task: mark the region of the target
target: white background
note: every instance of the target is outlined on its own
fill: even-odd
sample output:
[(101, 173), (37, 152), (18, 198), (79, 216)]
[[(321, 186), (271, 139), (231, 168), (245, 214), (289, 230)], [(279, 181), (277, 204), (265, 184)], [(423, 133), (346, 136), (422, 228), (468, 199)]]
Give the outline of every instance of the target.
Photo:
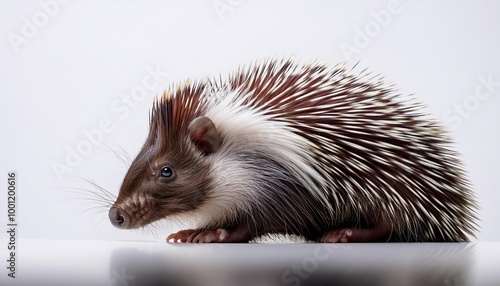
[[(0, 224), (6, 225), (7, 172), (16, 169), (18, 176), (18, 210), (19, 236), (23, 238), (76, 239), (161, 240), (178, 227), (167, 222), (152, 231), (125, 231), (115, 229), (107, 220), (107, 208), (95, 208), (98, 203), (82, 199), (89, 196), (73, 188), (95, 189), (77, 178), (89, 178), (116, 195), (127, 167), (110, 150), (120, 151), (120, 145), (133, 157), (140, 148), (147, 134), (149, 110), (154, 97), (163, 89), (181, 80), (229, 73), (240, 65), (273, 57), (287, 58), (293, 56), (299, 62), (321, 61), (333, 65), (339, 62), (346, 62), (382, 75), (406, 94), (414, 94), (416, 99), (427, 106), (426, 111), (448, 127), (462, 157), (480, 204), (481, 229), (477, 236), (480, 241), (499, 240), (500, 197), (498, 180), (500, 167), (499, 132), (500, 84), (486, 89), (479, 78), (500, 83), (500, 20), (500, 1), (404, 1), (390, 11), (388, 1), (338, 1), (70, 1), (64, 4), (50, 0), (32, 1), (1, 1), (0, 14), (1, 83), (0, 122)], [(156, 86), (124, 113), (125, 98), (142, 86), (149, 69), (159, 69), (162, 74), (159, 81), (151, 80)], [(68, 152), (86, 144), (92, 148), (86, 155), (59, 179), (53, 169), (54, 164), (67, 164)], [(112, 130), (102, 135), (103, 144), (89, 145), (85, 132), (96, 132), (102, 120), (107, 120)], [(357, 49), (350, 57), (341, 49), (347, 45)], [(488, 98), (477, 99), (477, 90)], [(466, 111), (461, 115), (454, 110), (460, 107)], [(361, 35), (369, 33), (360, 44)], [(7, 234), (2, 230), (0, 237), (5, 238)]]

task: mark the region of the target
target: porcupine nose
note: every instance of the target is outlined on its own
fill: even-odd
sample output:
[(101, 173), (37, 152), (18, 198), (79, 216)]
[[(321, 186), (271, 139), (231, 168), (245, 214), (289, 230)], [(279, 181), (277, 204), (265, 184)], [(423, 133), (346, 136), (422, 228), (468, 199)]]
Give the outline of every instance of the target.
[(121, 229), (125, 229), (128, 227), (130, 220), (127, 214), (122, 210), (114, 206), (110, 208), (109, 213), (109, 218), (112, 224), (116, 227)]

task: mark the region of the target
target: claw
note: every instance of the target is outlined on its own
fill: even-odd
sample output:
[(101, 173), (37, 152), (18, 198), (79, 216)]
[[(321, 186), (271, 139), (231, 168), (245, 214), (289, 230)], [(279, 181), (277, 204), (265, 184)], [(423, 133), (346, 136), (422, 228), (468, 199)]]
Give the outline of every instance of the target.
[(171, 234), (167, 237), (166, 242), (169, 242), (171, 239), (173, 243), (182, 242), (187, 242), (190, 236), (198, 233), (196, 230), (188, 229), (186, 230), (182, 230), (176, 233)]

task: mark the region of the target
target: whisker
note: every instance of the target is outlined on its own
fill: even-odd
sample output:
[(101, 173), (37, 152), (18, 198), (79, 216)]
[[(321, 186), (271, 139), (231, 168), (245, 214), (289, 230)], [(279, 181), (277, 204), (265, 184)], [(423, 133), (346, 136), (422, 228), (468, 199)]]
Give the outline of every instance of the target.
[(104, 214), (108, 212), (108, 208), (104, 208), (103, 206), (82, 206), (75, 212), (71, 218), (71, 222), (74, 223), (80, 219), (84, 214), (88, 214), (87, 218), (91, 219), (94, 219), (99, 216)]
[(81, 179), (86, 182), (90, 184), (90, 185), (98, 190), (110, 200), (113, 201), (116, 199), (116, 196), (99, 185), (94, 181), (89, 178), (84, 178), (82, 177)]
[(117, 144), (116, 145), (120, 148), (121, 154), (120, 154), (114, 149), (106, 143), (102, 141), (100, 141), (104, 146), (108, 148), (108, 151), (111, 151), (119, 161), (121, 161), (127, 168), (130, 167), (132, 161), (130, 157), (123, 147), (121, 145)]
[(103, 218), (97, 222), (94, 227), (92, 231), (92, 237), (97, 236), (98, 233), (102, 230), (103, 224), (103, 223), (107, 220)]
[(120, 148), (120, 149), (122, 153), (123, 156), (124, 154), (126, 161), (127, 159), (128, 164), (127, 165), (128, 168), (130, 166), (133, 160), (132, 159), (126, 150), (119, 144), (116, 145)]
[(89, 197), (68, 198), (66, 199), (79, 199), (88, 200), (96, 202), (101, 202), (103, 203), (112, 205), (114, 201), (114, 200), (106, 196), (104, 196), (99, 193), (94, 192), (94, 191), (82, 188), (72, 187), (67, 187), (66, 190), (71, 193), (88, 196)]
[(96, 234), (96, 228), (99, 223), (102, 229), (102, 223), (107, 220), (109, 208), (113, 205), (116, 198), (116, 196), (98, 184), (93, 180), (89, 178), (79, 177), (74, 177), (82, 182), (86, 183), (89, 187), (71, 186), (57, 189), (64, 192), (70, 196), (59, 200), (70, 201), (75, 201), (82, 202), (83, 204), (75, 207), (73, 215), (70, 218), (70, 222), (73, 224), (85, 217), (88, 222), (98, 220), (98, 223), (94, 223), (94, 228), (92, 232), (92, 235)]

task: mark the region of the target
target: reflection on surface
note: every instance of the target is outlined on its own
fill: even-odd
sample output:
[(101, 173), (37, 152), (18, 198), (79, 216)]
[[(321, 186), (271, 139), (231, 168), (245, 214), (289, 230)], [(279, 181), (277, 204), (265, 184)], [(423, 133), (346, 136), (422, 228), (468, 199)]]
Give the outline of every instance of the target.
[(6, 275), (0, 276), (0, 285), (83, 285), (88, 286), (111, 285), (117, 286), (188, 285), (240, 286), (293, 285), (310, 286), (343, 285), (419, 285), (465, 286), (500, 285), (500, 243), (455, 244), (451, 243), (419, 244), (394, 243), (390, 244), (268, 244), (168, 244), (161, 242), (82, 241), (20, 240), (18, 258), (17, 278), (8, 280)]
[(470, 266), (474, 246), (466, 244), (368, 244), (337, 245), (319, 244), (273, 245), (171, 245), (170, 251), (139, 251), (133, 248), (116, 249), (111, 255), (110, 276), (114, 285), (297, 285), (458, 285), (467, 285)]

